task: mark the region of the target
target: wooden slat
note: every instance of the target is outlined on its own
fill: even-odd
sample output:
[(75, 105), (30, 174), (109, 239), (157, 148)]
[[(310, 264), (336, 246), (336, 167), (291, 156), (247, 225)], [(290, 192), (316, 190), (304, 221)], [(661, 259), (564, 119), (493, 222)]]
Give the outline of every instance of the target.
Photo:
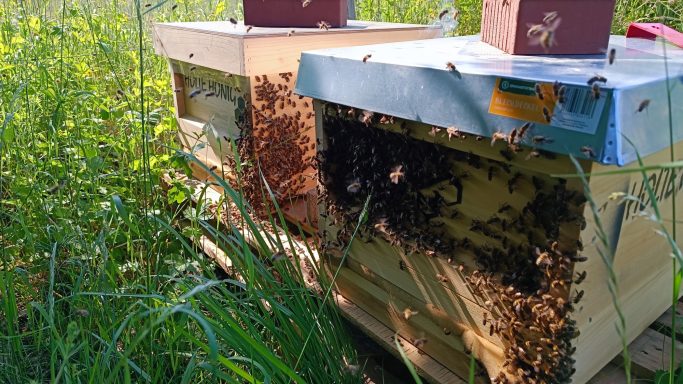
[[(651, 379), (657, 370), (668, 370), (671, 347), (671, 338), (651, 329), (647, 328), (629, 346), (629, 351), (632, 361), (632, 371), (638, 376), (644, 378)], [(676, 341), (676, 359), (675, 367), (678, 367), (683, 359), (683, 353), (681, 353), (683, 346), (680, 342)]]
[(676, 328), (677, 328), (676, 333), (677, 336), (683, 339), (683, 332), (680, 331), (683, 329), (683, 304), (679, 301), (676, 306), (670, 308), (656, 320), (655, 319), (654, 323), (649, 327), (663, 334), (670, 335), (672, 322), (672, 317), (677, 315)]

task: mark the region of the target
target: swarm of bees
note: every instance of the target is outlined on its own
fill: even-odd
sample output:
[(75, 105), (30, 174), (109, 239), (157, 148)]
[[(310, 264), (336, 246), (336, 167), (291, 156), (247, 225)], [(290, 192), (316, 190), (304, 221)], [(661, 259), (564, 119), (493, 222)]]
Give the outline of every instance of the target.
[[(335, 232), (326, 237), (323, 247), (339, 248), (347, 244), (360, 218), (362, 206), (370, 194), (366, 224), (360, 231), (366, 234), (363, 241), (372, 242), (379, 238), (415, 257), (441, 258), (454, 272), (439, 270), (423, 278), (444, 289), (451, 289), (453, 275), (462, 276), (486, 311), (482, 326), (490, 337), (499, 338), (504, 345), (505, 367), (492, 382), (507, 383), (513, 378), (530, 383), (566, 382), (573, 374), (572, 339), (578, 334), (569, 314), (584, 295), (575, 285), (584, 282), (586, 272), (576, 272), (575, 265), (586, 259), (578, 253), (576, 244), (562, 246), (552, 239), (560, 238), (560, 226), (580, 221), (576, 216), (585, 202), (581, 194), (568, 190), (566, 181), (541, 178), (517, 171), (504, 162), (484, 159), (473, 153), (463, 152), (430, 142), (414, 139), (410, 135), (425, 135), (424, 128), (418, 129), (397, 118), (390, 124), (362, 118), (371, 113), (328, 103), (322, 116), (324, 136), (329, 146), (318, 155), (320, 195), (328, 222), (334, 224)], [(510, 194), (523, 193), (522, 185), (534, 186), (524, 206), (507, 203), (494, 206), (490, 217), (467, 217), (452, 200), (469, 176), (465, 168), (488, 173), (488, 181), (497, 180)], [(533, 134), (533, 123), (528, 122), (508, 132), (494, 132), (494, 142), (503, 142), (510, 153), (525, 140), (537, 145), (553, 142), (552, 138)], [(468, 136), (455, 128), (428, 127), (430, 137)], [(401, 314), (406, 321), (411, 321), (418, 311), (406, 307)], [(464, 226), (460, 232), (444, 224), (445, 217)], [(464, 266), (461, 259), (466, 254), (474, 260), (475, 266)], [(418, 338), (413, 341), (418, 348), (425, 345), (427, 339)], [(406, 272), (410, 267), (401, 259), (397, 268)], [(553, 93), (563, 94), (562, 84), (556, 84)], [(543, 151), (533, 150), (529, 156), (541, 156)], [(425, 187), (443, 185), (427, 192)], [(444, 328), (445, 336), (452, 330)]]
[[(254, 207), (258, 214), (264, 214), (272, 208), (262, 194), (264, 186), (262, 176), (272, 189), (281, 203), (290, 197), (301, 193), (308, 180), (305, 174), (310, 164), (314, 164), (316, 144), (308, 134), (312, 129), (312, 112), (302, 113), (301, 107), (305, 107), (292, 93), (291, 84), (294, 76), (291, 72), (280, 73), (278, 81), (271, 81), (268, 75), (255, 76), (253, 87), (254, 96), (253, 105), (247, 107), (244, 121), (238, 123), (240, 130), (240, 139), (237, 144), (239, 156), (243, 161), (249, 161), (251, 166), (242, 166), (244, 172), (242, 176), (245, 199)], [(229, 165), (235, 167), (234, 160), (229, 158)]]

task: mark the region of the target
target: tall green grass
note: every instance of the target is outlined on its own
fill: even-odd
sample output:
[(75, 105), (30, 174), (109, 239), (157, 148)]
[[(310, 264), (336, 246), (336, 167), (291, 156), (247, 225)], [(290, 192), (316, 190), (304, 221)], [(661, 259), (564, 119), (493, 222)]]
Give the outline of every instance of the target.
[[(255, 248), (234, 228), (216, 228), (195, 210), (193, 215), (169, 212), (158, 182), (164, 172), (188, 160), (167, 148), (177, 130), (172, 113), (171, 92), (166, 63), (152, 53), (149, 37), (150, 21), (226, 19), (239, 14), (239, 9), (224, 1), (187, 1), (146, 3), (111, 0), (31, 2), (8, 0), (0, 5), (0, 225), (0, 382), (154, 382), (359, 383), (358, 374), (349, 371), (348, 364), (359, 364), (333, 304), (305, 287), (301, 269), (287, 260), (271, 263), (271, 252), (264, 239)], [(244, 281), (214, 272), (214, 267), (190, 240), (205, 232), (227, 249), (237, 275), (247, 277)], [(236, 191), (227, 189), (224, 199), (240, 210), (254, 237), (260, 232)]]

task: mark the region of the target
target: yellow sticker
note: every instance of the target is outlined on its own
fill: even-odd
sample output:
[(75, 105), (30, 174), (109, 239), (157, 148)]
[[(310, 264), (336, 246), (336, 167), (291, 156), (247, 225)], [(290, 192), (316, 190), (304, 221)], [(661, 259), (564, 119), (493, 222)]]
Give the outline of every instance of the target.
[[(551, 118), (554, 112), (556, 101), (554, 95), (552, 83), (539, 83), (514, 79), (498, 78), (490, 101), (489, 113), (542, 124), (549, 124)], [(536, 91), (536, 85), (539, 84), (541, 97)]]

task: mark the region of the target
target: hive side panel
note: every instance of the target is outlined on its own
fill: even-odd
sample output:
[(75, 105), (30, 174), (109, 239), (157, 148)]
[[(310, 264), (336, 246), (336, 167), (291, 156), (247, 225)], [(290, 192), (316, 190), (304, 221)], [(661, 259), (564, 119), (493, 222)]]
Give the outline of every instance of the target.
[(428, 39), (442, 36), (441, 30), (436, 28), (419, 28), (421, 29), (373, 30), (368, 30), (364, 32), (343, 32), (327, 33), (298, 35), (294, 33), (289, 36), (275, 36), (259, 38), (244, 39), (246, 74), (253, 75), (268, 73), (295, 72), (298, 67), (298, 62), (302, 51), (330, 48), (415, 40)]
[[(671, 305), (672, 279), (672, 268), (671, 249), (664, 238), (655, 233), (656, 224), (640, 213), (641, 205), (634, 201), (628, 201), (623, 204), (618, 204), (621, 199), (609, 200), (610, 195), (615, 192), (635, 195), (649, 207), (649, 200), (640, 172), (616, 176), (593, 176), (590, 183), (592, 193), (601, 213), (601, 219), (616, 255), (613, 261), (614, 270), (618, 283), (619, 301), (626, 320), (626, 335), (628, 343), (633, 340)], [(608, 361), (619, 353), (621, 342), (615, 330), (617, 315), (607, 288), (608, 272), (597, 251), (596, 224), (586, 207), (587, 228), (580, 234), (586, 248), (584, 253), (590, 257), (587, 262), (579, 266), (588, 272), (586, 279), (578, 288), (586, 292), (581, 306), (574, 315), (581, 333), (577, 341), (577, 367), (582, 367), (575, 378), (579, 382), (592, 376)], [(648, 174), (667, 228), (671, 230), (672, 201), (675, 197), (680, 202), (680, 192), (683, 185), (683, 174), (669, 170), (655, 170)], [(669, 149), (644, 158), (645, 164), (659, 164), (669, 161)], [(593, 169), (594, 173), (616, 168), (596, 165)], [(676, 206), (677, 219), (683, 216), (683, 203)], [(678, 143), (675, 148), (676, 153), (683, 151), (683, 143)], [(682, 236), (681, 227), (677, 225), (678, 237)], [(672, 177), (675, 187), (670, 188)], [(635, 163), (628, 168), (635, 168)]]
[(225, 34), (205, 33), (192, 29), (175, 26), (167, 26), (156, 24), (153, 28), (153, 45), (157, 54), (168, 58), (221, 71), (238, 75), (244, 75), (244, 59), (242, 38)]

